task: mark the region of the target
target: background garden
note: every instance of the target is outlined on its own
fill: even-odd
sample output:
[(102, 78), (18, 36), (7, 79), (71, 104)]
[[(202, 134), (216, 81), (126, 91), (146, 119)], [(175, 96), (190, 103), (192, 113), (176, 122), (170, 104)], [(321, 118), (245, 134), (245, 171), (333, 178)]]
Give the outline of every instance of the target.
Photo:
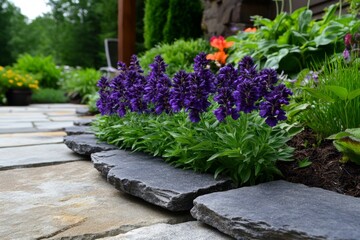
[(138, 58), (134, 56), (129, 67), (120, 62), (118, 75), (112, 78), (103, 78), (97, 69), (106, 63), (103, 48), (103, 38), (116, 37), (117, 23), (117, 1), (81, 1), (49, 0), (53, 12), (28, 23), (15, 7), (5, 0), (1, 0), (0, 21), (5, 28), (1, 29), (0, 60), (0, 92), (3, 100), (7, 89), (28, 87), (33, 89), (33, 102), (57, 102), (78, 101), (89, 104), (91, 111), (100, 111), (95, 127), (98, 138), (126, 149), (146, 152), (163, 158), (176, 166), (230, 177), (239, 185), (251, 184), (281, 178), (356, 196), (360, 196), (360, 103), (359, 52), (360, 36), (358, 14), (360, 0), (341, 1), (324, 9), (323, 17), (315, 20), (309, 5), (293, 11), (284, 12), (282, 6), (285, 1), (276, 1), (276, 18), (270, 19), (260, 16), (252, 16), (252, 28), (241, 29), (226, 38), (215, 36), (209, 40), (202, 37), (201, 20), (203, 6), (201, 1), (157, 0), (137, 1), (137, 50)]

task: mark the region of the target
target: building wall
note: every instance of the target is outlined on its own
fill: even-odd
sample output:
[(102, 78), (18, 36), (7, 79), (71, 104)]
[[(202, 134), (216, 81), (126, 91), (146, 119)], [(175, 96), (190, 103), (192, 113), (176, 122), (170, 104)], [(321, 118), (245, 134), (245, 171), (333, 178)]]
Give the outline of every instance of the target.
[[(276, 15), (276, 6), (273, 0), (203, 0), (204, 6), (204, 11), (202, 23), (202, 27), (205, 33), (208, 38), (215, 35), (228, 36), (234, 34), (238, 31), (253, 26), (250, 17), (254, 15), (260, 15), (267, 18), (273, 19)], [(310, 4), (310, 8), (313, 12), (314, 18), (321, 18), (324, 8), (338, 2), (338, 0), (311, 0)], [(292, 0), (292, 10), (294, 10), (307, 5), (307, 0)], [(284, 0), (284, 10), (289, 11), (288, 1)], [(344, 10), (348, 5), (349, 4), (344, 4)]]

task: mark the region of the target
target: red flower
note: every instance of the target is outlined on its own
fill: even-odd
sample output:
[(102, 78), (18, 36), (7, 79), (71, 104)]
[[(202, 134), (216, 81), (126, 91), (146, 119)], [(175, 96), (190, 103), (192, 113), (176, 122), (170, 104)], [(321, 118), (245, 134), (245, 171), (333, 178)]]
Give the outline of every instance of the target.
[(227, 42), (224, 38), (223, 36), (219, 36), (219, 37), (214, 36), (212, 37), (211, 37), (210, 41), (210, 45), (215, 48), (218, 48), (220, 52), (221, 51), (224, 51), (225, 48), (227, 48), (231, 47), (234, 43), (235, 42)]
[(224, 65), (226, 63), (226, 59), (228, 55), (223, 51), (219, 51), (213, 54), (208, 54), (206, 57), (206, 59), (210, 60), (214, 60), (219, 62), (220, 64)]
[(233, 42), (227, 42), (222, 35), (218, 37), (214, 36), (210, 38), (210, 45), (215, 48), (219, 49), (219, 51), (213, 54), (208, 54), (206, 57), (206, 59), (210, 60), (214, 60), (218, 62), (223, 65), (226, 63), (226, 59), (228, 55), (227, 55), (224, 50), (225, 48), (229, 48), (235, 43)]

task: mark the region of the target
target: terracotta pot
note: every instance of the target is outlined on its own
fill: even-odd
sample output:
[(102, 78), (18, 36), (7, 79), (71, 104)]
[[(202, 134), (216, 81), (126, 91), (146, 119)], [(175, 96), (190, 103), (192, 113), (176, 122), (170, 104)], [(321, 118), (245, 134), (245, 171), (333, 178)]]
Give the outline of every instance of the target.
[(6, 93), (7, 104), (11, 106), (26, 106), (30, 104), (31, 102), (31, 97), (32, 93), (31, 89), (9, 89)]

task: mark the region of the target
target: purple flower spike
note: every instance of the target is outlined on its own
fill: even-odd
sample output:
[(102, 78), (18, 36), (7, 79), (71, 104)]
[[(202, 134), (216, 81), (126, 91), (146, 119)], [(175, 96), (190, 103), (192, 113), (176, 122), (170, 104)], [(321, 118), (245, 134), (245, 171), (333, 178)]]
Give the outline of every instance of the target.
[(289, 104), (289, 96), (293, 94), (292, 93), (284, 84), (279, 84), (281, 85), (276, 86), (273, 91), (269, 93), (265, 97), (265, 101), (261, 102), (259, 107), (260, 111), (259, 114), (261, 117), (266, 118), (266, 123), (270, 126), (274, 126), (279, 122), (277, 121), (285, 120), (287, 119), (285, 111), (280, 108), (282, 107), (280, 106)]
[(137, 58), (134, 54), (131, 58), (130, 65), (125, 78), (124, 79), (124, 88), (126, 91), (126, 97), (129, 105), (129, 109), (133, 112), (139, 112), (139, 113), (143, 112), (147, 109), (147, 105), (144, 99), (143, 98), (146, 81), (145, 77), (142, 75), (143, 71), (140, 66), (138, 59)]
[(210, 105), (208, 98), (210, 94), (215, 92), (215, 77), (213, 73), (206, 67), (210, 63), (206, 58), (206, 53), (199, 53), (194, 59), (194, 73), (189, 74), (186, 89), (187, 87), (187, 91), (184, 98), (184, 105), (187, 111), (189, 111), (189, 117), (192, 122), (196, 122), (200, 121), (200, 114), (207, 111), (207, 109)]
[(235, 99), (232, 93), (236, 89), (234, 84), (237, 78), (237, 72), (231, 64), (228, 64), (220, 69), (217, 80), (218, 85), (216, 94), (214, 100), (219, 103), (220, 107), (213, 112), (219, 121), (223, 121), (227, 115), (231, 115), (235, 120), (239, 117), (239, 113), (235, 107)]
[(169, 101), (170, 97), (171, 80), (165, 73), (166, 69), (166, 65), (161, 56), (156, 56), (153, 63), (150, 65), (151, 71), (147, 78), (147, 82), (145, 86), (145, 91), (144, 100), (150, 103), (154, 104), (156, 114), (164, 112), (170, 113), (171, 109)]
[(181, 70), (179, 72), (174, 75), (173, 82), (173, 87), (170, 91), (170, 103), (171, 107), (174, 112), (179, 112), (184, 106), (185, 97), (187, 94), (189, 90), (189, 76), (185, 71)]

